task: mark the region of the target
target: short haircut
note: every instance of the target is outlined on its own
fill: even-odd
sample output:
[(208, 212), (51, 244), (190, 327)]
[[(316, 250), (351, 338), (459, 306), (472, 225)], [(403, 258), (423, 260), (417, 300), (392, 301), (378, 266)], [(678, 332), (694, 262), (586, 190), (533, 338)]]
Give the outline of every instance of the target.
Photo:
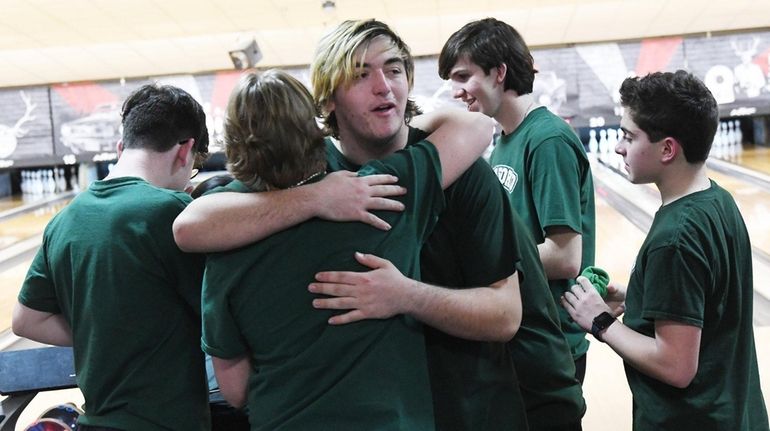
[[(366, 50), (373, 39), (383, 36), (389, 39), (393, 47), (397, 49), (403, 62), (410, 92), (413, 87), (414, 73), (414, 62), (409, 48), (403, 41), (392, 29), (382, 22), (374, 20), (348, 20), (343, 22), (320, 40), (311, 67), (310, 77), (315, 100), (323, 114), (324, 124), (327, 128), (327, 132), (338, 137), (338, 127), (334, 112), (323, 112), (324, 107), (332, 98), (334, 91), (341, 86), (350, 84), (354, 79), (357, 72), (356, 64), (363, 63), (362, 59), (366, 54)], [(409, 122), (413, 116), (419, 114), (419, 109), (414, 101), (409, 98), (405, 112), (405, 122)], [(354, 54), (360, 48), (364, 49), (359, 52), (361, 58), (354, 58)]]
[(641, 78), (637, 77), (625, 79), (620, 87), (621, 103), (637, 126), (647, 134), (651, 142), (656, 142), (668, 136), (675, 138), (682, 146), (686, 159), (690, 164), (706, 161), (718, 125), (719, 113), (715, 98), (703, 82), (690, 73), (682, 70), (674, 72), (655, 72)]
[(289, 188), (326, 166), (324, 136), (317, 122), (317, 110), (309, 91), (300, 81), (283, 71), (272, 69), (261, 73), (248, 72), (243, 75), (231, 94), (227, 108), (224, 135), (228, 167), (234, 177), (256, 191)]
[(449, 37), (439, 56), (439, 74), (442, 79), (449, 79), (452, 69), (459, 60), (465, 57), (478, 66), (488, 75), (491, 70), (503, 64), (507, 65), (507, 70), (504, 83), (504, 90), (514, 90), (519, 95), (532, 93), (534, 78), (537, 71), (534, 67), (534, 60), (523, 38), (513, 27), (502, 21), (492, 18), (488, 18), (468, 23)]
[(157, 152), (166, 152), (176, 145), (193, 138), (194, 142), (193, 151), (199, 159), (205, 157), (208, 153), (209, 138), (204, 111), (199, 103), (187, 92), (177, 87), (166, 85), (147, 84), (137, 89), (127, 98), (122, 107), (123, 145), (126, 149), (147, 149)]

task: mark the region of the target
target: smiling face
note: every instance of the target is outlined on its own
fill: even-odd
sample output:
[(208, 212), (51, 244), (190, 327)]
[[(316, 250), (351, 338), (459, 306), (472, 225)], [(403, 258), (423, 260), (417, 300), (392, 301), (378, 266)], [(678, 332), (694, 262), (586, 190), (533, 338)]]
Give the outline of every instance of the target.
[(624, 135), (618, 142), (615, 148), (615, 152), (623, 157), (625, 167), (628, 172), (630, 181), (635, 184), (654, 183), (658, 180), (663, 165), (662, 160), (662, 147), (664, 139), (655, 142), (651, 142), (647, 133), (640, 129), (632, 119), (630, 109), (626, 109), (621, 120), (621, 125)]
[(404, 64), (399, 51), (387, 36), (377, 36), (369, 44), (359, 47), (354, 53), (354, 58), (362, 60), (356, 66), (356, 72), (352, 80), (344, 83), (335, 89), (327, 105), (326, 110), (335, 114), (341, 141), (382, 149), (404, 145), (408, 131), (405, 122), (405, 113), (409, 90), (409, 86)]
[(482, 113), (491, 117), (495, 117), (499, 110), (504, 90), (505, 69), (501, 67), (491, 69), (488, 74), (479, 66), (471, 61), (467, 56), (461, 56), (452, 68), (449, 74), (453, 90), (453, 97), (465, 103), (469, 111)]

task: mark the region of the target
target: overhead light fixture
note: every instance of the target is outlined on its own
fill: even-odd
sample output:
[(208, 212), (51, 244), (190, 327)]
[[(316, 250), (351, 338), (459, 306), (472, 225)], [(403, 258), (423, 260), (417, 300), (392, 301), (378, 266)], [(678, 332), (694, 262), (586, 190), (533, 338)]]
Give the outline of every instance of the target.
[(335, 12), (336, 8), (336, 4), (334, 0), (325, 0), (322, 4), (322, 8), (323, 12), (327, 14), (331, 14)]
[(229, 50), (229, 55), (233, 64), (236, 69), (245, 69), (253, 67), (262, 59), (262, 52), (260, 51), (255, 38), (251, 37), (249, 38), (239, 40), (233, 50)]

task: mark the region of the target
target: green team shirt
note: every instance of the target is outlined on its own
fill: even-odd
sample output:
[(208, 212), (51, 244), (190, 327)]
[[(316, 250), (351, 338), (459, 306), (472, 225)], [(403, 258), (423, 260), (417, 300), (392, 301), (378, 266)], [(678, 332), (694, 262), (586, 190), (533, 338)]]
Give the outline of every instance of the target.
[(628, 286), (624, 324), (638, 332), (654, 338), (655, 320), (671, 320), (702, 328), (697, 372), (691, 384), (683, 389), (672, 387), (645, 375), (626, 365), (626, 372), (633, 396), (633, 421), (635, 430), (688, 430), (711, 431), (734, 430), (751, 431), (768, 429), (768, 418), (760, 386), (752, 324), (753, 304), (752, 253), (748, 235), (741, 215), (729, 193), (712, 181), (709, 189), (686, 196), (660, 208), (637, 257)]
[[(246, 354), (250, 356), (252, 370), (248, 385), (248, 406), (252, 430), (299, 430), (320, 429), (341, 430), (435, 430), (422, 324), (402, 314), (390, 319), (362, 321), (340, 326), (329, 325), (326, 320), (340, 311), (314, 309), (311, 304), (314, 297), (307, 288), (318, 271), (368, 271), (354, 260), (354, 251), (371, 253), (388, 259), (408, 277), (419, 276), (419, 248), (432, 228), (443, 205), (439, 156), (431, 143), (424, 141), (381, 160), (370, 162), (359, 171), (360, 175), (386, 173), (398, 176), (400, 184), (408, 189), (408, 194), (400, 198), (406, 208), (404, 213), (388, 212), (377, 213), (393, 226), (387, 233), (362, 223), (342, 223), (313, 219), (238, 250), (210, 255), (207, 262), (203, 291), (203, 349), (212, 356), (231, 358)], [(232, 182), (225, 189), (244, 192), (242, 183)]]
[[(423, 281), (441, 286), (458, 288), (489, 285), (518, 271), (523, 308), (522, 324), (510, 344), (475, 342), (460, 339), (426, 326), (426, 338), (438, 429), (467, 430), (500, 430), (523, 429), (522, 418), (526, 415), (530, 429), (579, 422), (585, 409), (580, 383), (574, 377), (575, 369), (566, 339), (560, 329), (556, 307), (553, 302), (534, 242), (520, 219), (508, 204), (506, 194), (493, 172), (483, 160), (479, 160), (445, 191), (446, 207), (421, 254)], [(426, 133), (412, 128), (410, 142), (421, 138)], [(527, 413), (522, 413), (519, 391)], [(511, 359), (516, 371), (511, 370)]]
[[(537, 244), (544, 243), (546, 227), (565, 226), (582, 236), (582, 256), (581, 269), (594, 264), (595, 246), (595, 214), (593, 182), (589, 162), (582, 144), (571, 128), (560, 118), (542, 106), (531, 112), (513, 133), (499, 138), (490, 157), (490, 164), (507, 192), (512, 206), (521, 217)], [(569, 342), (573, 358), (578, 359), (587, 353), (588, 345), (584, 331), (573, 321), (562, 307), (558, 307), (561, 326)], [(575, 283), (575, 279), (549, 280), (550, 289), (556, 304), (564, 292)]]
[(83, 424), (130, 430), (206, 430), (210, 428), (208, 397), (203, 354), (200, 349), (200, 299), (203, 264), (202, 256), (183, 253), (175, 244), (172, 232), (172, 222), (190, 201), (188, 194), (155, 187), (140, 178), (124, 177), (94, 183), (47, 224), (42, 244), (29, 270), (19, 295), (19, 302), (38, 311), (63, 314), (72, 329), (77, 380), (85, 399), (85, 413), (78, 421)]

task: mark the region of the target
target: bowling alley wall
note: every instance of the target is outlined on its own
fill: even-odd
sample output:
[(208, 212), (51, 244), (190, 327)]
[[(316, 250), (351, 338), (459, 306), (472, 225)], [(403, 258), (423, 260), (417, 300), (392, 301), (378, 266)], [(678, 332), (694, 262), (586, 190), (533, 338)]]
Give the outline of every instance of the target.
[[(618, 90), (623, 79), (656, 71), (689, 70), (702, 79), (715, 95), (723, 118), (742, 118), (742, 124), (753, 123), (753, 132), (744, 134), (745, 141), (768, 146), (765, 123), (770, 113), (770, 31), (718, 35), (657, 38), (615, 43), (583, 44), (565, 47), (532, 50), (538, 72), (534, 87), (535, 99), (579, 129), (618, 125), (621, 113)], [(130, 92), (145, 83), (156, 82), (182, 87), (199, 100), (206, 110), (213, 151), (221, 151), (223, 117), (228, 96), (241, 72), (231, 70), (203, 74), (122, 79), (107, 81), (51, 84), (46, 86), (0, 88), (0, 170), (4, 171), (33, 166), (69, 165), (115, 160), (115, 145), (120, 136), (120, 106)], [(437, 76), (437, 56), (416, 58), (415, 85), (411, 96), (426, 112), (446, 104), (460, 105), (452, 97), (451, 85)], [(308, 85), (307, 66), (285, 68)]]

